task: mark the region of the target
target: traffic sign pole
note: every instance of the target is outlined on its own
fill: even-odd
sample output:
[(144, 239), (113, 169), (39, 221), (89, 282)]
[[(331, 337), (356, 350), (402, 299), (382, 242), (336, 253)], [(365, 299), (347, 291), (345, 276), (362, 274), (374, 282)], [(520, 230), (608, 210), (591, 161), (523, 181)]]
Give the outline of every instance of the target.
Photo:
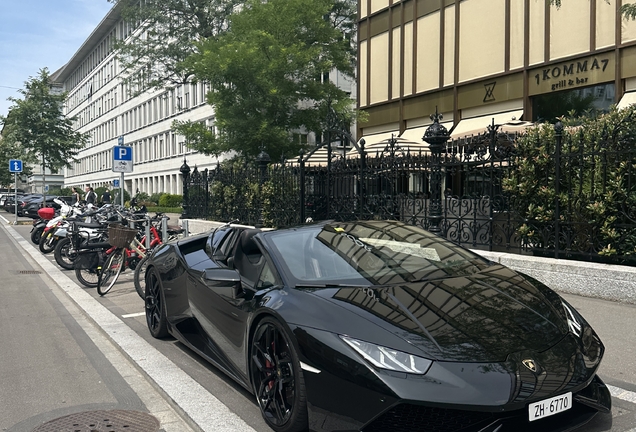
[(120, 192), (121, 202), (121, 206), (124, 207), (124, 184), (124, 172), (121, 172), (120, 175)]
[(17, 198), (17, 174), (22, 171), (22, 160), (11, 159), (9, 162), (9, 171), (14, 173), (15, 194), (14, 201), (14, 209), (15, 215), (14, 224), (17, 225), (17, 203), (18, 205)]
[(18, 204), (17, 195), (17, 172), (18, 171), (14, 172), (14, 187), (15, 191), (14, 204), (14, 217), (15, 215), (14, 221), (14, 225), (17, 225), (17, 217), (18, 219), (17, 212), (17, 202)]

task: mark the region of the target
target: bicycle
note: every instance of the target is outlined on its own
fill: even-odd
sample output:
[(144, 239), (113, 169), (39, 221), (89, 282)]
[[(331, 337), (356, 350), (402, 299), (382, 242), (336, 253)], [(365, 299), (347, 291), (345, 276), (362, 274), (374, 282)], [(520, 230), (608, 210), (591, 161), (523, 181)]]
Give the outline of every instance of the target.
[[(136, 253), (129, 247), (132, 241), (137, 236), (139, 231), (119, 224), (110, 224), (108, 228), (108, 242), (112, 247), (105, 252), (106, 258), (103, 265), (98, 271), (97, 291), (100, 296), (103, 296), (109, 292), (117, 280), (119, 276), (131, 259), (137, 259)], [(130, 267), (135, 268), (134, 264)]]
[[(98, 293), (103, 296), (113, 287), (122, 271), (127, 267), (134, 270), (134, 283), (136, 291), (141, 299), (145, 297), (141, 282), (144, 274), (148, 255), (153, 248), (162, 243), (162, 237), (155, 224), (162, 220), (162, 213), (157, 213), (154, 218), (144, 219), (149, 225), (150, 240), (147, 242), (147, 234), (140, 236), (137, 230), (117, 225), (109, 226), (109, 241), (114, 234), (113, 247), (105, 252), (107, 257), (101, 270), (101, 278), (102, 282), (98, 282)], [(168, 230), (172, 237), (180, 230)], [(143, 220), (130, 220), (138, 225)]]

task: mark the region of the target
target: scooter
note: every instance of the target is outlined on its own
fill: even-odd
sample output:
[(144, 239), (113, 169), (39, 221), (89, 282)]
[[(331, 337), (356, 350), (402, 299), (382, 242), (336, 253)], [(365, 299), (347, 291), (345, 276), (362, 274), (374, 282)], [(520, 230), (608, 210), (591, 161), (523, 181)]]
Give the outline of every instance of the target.
[(61, 200), (56, 198), (54, 200), (60, 207), (59, 215), (49, 220), (44, 228), (38, 244), (41, 252), (47, 254), (54, 251), (56, 244), (60, 237), (55, 235), (57, 228), (61, 225), (65, 218), (73, 213), (73, 207)]
[(48, 222), (55, 217), (55, 209), (49, 207), (38, 209), (38, 218), (33, 219), (33, 225), (31, 231), (31, 240), (34, 244), (39, 245), (40, 239)]

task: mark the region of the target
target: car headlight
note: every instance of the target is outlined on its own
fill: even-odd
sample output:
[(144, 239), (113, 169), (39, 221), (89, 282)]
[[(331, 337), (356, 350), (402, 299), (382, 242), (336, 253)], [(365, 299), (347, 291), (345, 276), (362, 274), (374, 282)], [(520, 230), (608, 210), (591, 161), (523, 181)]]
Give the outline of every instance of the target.
[(389, 348), (380, 346), (348, 337), (340, 334), (341, 339), (345, 342), (357, 352), (366, 360), (373, 365), (379, 368), (395, 371), (421, 375), (426, 374), (432, 363), (430, 360)]
[(600, 340), (593, 330), (575, 309), (564, 301), (562, 303), (570, 332), (576, 336), (581, 340), (583, 348), (583, 352), (589, 356), (592, 361), (597, 361), (601, 353), (601, 344)]

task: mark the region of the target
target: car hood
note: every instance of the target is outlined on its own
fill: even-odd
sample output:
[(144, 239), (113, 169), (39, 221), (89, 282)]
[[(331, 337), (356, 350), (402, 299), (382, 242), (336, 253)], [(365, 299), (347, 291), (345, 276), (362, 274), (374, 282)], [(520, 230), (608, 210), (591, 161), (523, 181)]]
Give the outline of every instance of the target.
[[(493, 265), (473, 275), (410, 283), (387, 287), (349, 287), (312, 291), (316, 295), (371, 322), (405, 341), (411, 346), (421, 351), (425, 357), (442, 361), (493, 362), (505, 361), (509, 354), (522, 351), (542, 352), (557, 343), (568, 331), (567, 323), (558, 305), (551, 304), (534, 284), (519, 274), (503, 266)], [(355, 338), (357, 324), (349, 327), (345, 324), (346, 334)], [(348, 320), (339, 320), (341, 325)], [(359, 324), (360, 320), (350, 320)], [(375, 343), (380, 341), (366, 340)]]

